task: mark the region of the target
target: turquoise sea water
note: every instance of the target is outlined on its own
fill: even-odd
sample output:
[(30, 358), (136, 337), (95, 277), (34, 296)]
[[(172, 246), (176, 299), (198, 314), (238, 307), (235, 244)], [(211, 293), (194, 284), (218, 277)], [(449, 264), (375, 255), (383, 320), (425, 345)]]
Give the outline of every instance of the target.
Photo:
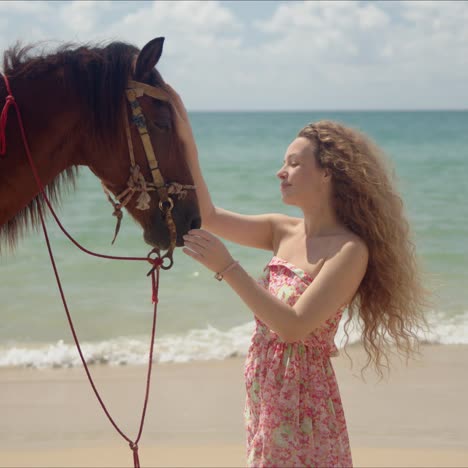
[[(398, 182), (414, 232), (417, 249), (434, 291), (434, 310), (428, 314), (433, 329), (426, 338), (433, 342), (450, 343), (468, 343), (468, 112), (302, 112), (192, 113), (191, 118), (199, 148), (202, 167), (216, 205), (246, 213), (280, 212), (299, 215), (296, 209), (282, 205), (276, 173), (289, 143), (305, 123), (326, 118), (336, 120), (368, 133), (386, 152), (396, 171)], [(113, 363), (143, 362), (147, 347), (152, 309), (146, 265), (106, 261), (88, 257), (75, 248), (60, 232), (49, 217), (51, 237), (64, 287), (80, 338), (90, 360)], [(61, 366), (74, 365), (77, 360), (51, 268), (41, 231), (22, 239), (17, 251), (0, 257), (0, 319), (0, 365)], [(223, 358), (246, 350), (252, 328), (252, 315), (226, 285), (213, 280), (212, 274), (178, 251), (173, 269), (162, 273), (157, 336), (158, 358), (162, 361)], [(65, 195), (59, 212), (65, 226), (86, 247), (95, 251), (119, 255), (145, 255), (148, 250), (139, 227), (126, 214), (116, 246), (110, 247), (115, 221), (98, 180), (86, 169), (82, 169), (76, 192)], [(228, 244), (234, 255), (253, 276), (258, 276), (270, 257), (269, 253)]]

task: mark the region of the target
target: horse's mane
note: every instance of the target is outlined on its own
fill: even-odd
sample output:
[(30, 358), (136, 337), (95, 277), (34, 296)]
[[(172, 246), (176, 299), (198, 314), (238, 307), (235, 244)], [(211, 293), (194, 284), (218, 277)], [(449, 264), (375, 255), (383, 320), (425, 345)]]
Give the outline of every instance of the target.
[[(66, 89), (80, 97), (79, 101), (86, 119), (88, 137), (93, 139), (98, 144), (111, 145), (116, 142), (111, 140), (121, 124), (123, 100), (123, 95), (134, 58), (138, 51), (137, 47), (121, 42), (113, 42), (107, 45), (78, 45), (68, 43), (60, 46), (53, 52), (37, 51), (37, 44), (23, 45), (17, 43), (3, 53), (3, 69), (5, 74), (14, 79), (36, 80), (48, 74), (62, 71), (63, 82)], [(42, 196), (38, 195), (13, 218), (0, 227), (0, 250), (3, 245), (13, 250), (17, 242), (31, 227), (38, 228), (39, 224), (38, 206), (44, 213), (48, 211)], [(77, 168), (73, 167), (61, 173), (45, 189), (52, 202), (59, 203), (61, 188), (65, 185), (75, 187)]]
[(133, 60), (138, 51), (137, 47), (121, 42), (113, 42), (107, 45), (79, 45), (67, 43), (58, 47), (56, 51), (51, 53), (42, 52), (32, 55), (31, 53), (37, 48), (37, 44), (22, 46), (18, 43), (4, 52), (3, 66), (5, 74), (15, 78), (36, 80), (45, 75), (62, 70), (64, 86), (72, 93), (78, 96), (88, 123), (87, 130), (91, 136), (96, 137), (104, 143), (109, 135), (114, 135), (116, 130), (119, 126), (123, 102), (122, 98), (131, 69)]
[[(0, 227), (0, 254), (5, 247), (10, 251), (14, 250), (19, 240), (33, 228), (38, 233), (40, 225), (39, 208), (47, 219), (49, 214), (49, 210), (43, 197), (40, 193), (24, 208), (17, 213), (14, 217), (9, 220)], [(74, 190), (76, 185), (76, 177), (78, 173), (78, 167), (75, 166), (67, 169), (56, 177), (52, 182), (45, 187), (46, 194), (52, 205), (56, 205), (60, 203), (60, 198), (63, 193), (62, 189), (64, 185), (67, 190)]]

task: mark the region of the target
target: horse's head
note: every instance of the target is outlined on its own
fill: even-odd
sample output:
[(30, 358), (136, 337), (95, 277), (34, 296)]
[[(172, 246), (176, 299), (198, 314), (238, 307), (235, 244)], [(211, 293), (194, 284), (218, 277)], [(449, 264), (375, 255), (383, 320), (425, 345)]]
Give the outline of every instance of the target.
[(145, 241), (154, 247), (169, 249), (183, 245), (183, 235), (191, 229), (200, 227), (201, 222), (196, 194), (191, 176), (182, 146), (177, 137), (171, 104), (162, 87), (164, 81), (155, 67), (161, 55), (164, 39), (156, 38), (145, 45), (135, 58), (130, 77), (127, 84), (125, 114), (122, 118), (125, 123), (126, 136), (112, 164), (107, 167), (105, 177), (99, 175), (105, 186), (116, 198), (118, 202), (113, 202), (116, 209), (115, 213), (120, 219), (121, 215), (120, 209), (125, 206), (130, 214), (143, 228)]

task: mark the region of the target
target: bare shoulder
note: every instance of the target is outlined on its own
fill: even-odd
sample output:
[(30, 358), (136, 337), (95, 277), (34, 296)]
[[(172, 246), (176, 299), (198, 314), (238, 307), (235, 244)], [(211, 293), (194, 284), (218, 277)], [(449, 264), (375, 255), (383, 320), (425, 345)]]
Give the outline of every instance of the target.
[(363, 239), (356, 234), (350, 231), (346, 231), (346, 232), (336, 237), (332, 251), (331, 258), (340, 257), (344, 260), (351, 261), (367, 265), (369, 254), (369, 249)]
[(360, 255), (367, 257), (369, 252), (368, 246), (361, 237), (354, 233), (351, 232), (347, 233), (343, 244), (343, 248), (350, 249)]
[(293, 217), (283, 214), (275, 213), (271, 215), (271, 221), (275, 229), (282, 231), (287, 231), (292, 228), (296, 227), (303, 222), (302, 218)]
[(294, 234), (295, 230), (302, 222), (302, 218), (292, 217), (287, 215), (274, 213), (276, 214), (271, 215), (271, 220), (273, 235), (273, 250), (276, 252), (279, 245), (284, 239)]

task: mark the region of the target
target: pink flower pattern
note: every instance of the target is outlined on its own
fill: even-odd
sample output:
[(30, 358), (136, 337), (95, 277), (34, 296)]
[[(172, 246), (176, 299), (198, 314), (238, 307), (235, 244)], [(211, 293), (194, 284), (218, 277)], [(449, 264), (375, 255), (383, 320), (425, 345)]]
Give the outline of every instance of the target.
[[(245, 418), (247, 433), (247, 462), (249, 467), (352, 467), (352, 460), (345, 418), (337, 383), (330, 359), (338, 354), (334, 339), (344, 307), (303, 341), (288, 344), (258, 319), (246, 360), (245, 377), (247, 394), (245, 410)], [(265, 269), (260, 284), (281, 300), (292, 306), (313, 280), (307, 273), (275, 255)]]

